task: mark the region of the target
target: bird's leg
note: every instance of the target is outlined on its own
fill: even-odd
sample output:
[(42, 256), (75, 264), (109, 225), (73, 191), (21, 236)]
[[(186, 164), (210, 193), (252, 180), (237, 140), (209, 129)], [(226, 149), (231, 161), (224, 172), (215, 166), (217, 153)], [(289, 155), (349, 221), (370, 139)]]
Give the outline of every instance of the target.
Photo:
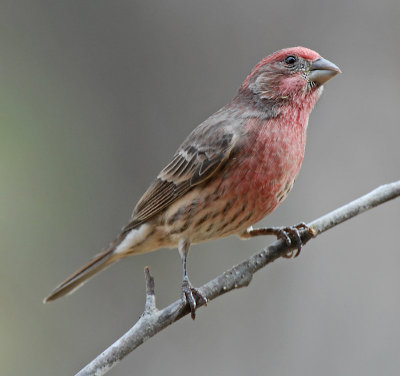
[(299, 223), (299, 224), (292, 226), (273, 227), (267, 228), (260, 228), (254, 229), (251, 227), (241, 234), (240, 235), (241, 238), (249, 238), (262, 235), (274, 235), (281, 239), (285, 241), (288, 246), (292, 245), (292, 238), (294, 238), (297, 249), (295, 254), (292, 249), (283, 257), (289, 258), (296, 257), (300, 254), (302, 247), (303, 243), (301, 239), (300, 231), (305, 230), (312, 236), (314, 236), (314, 230), (306, 225), (304, 222)]
[(206, 306), (207, 299), (199, 290), (193, 287), (188, 277), (187, 272), (187, 258), (189, 251), (190, 243), (183, 239), (180, 239), (178, 247), (179, 252), (181, 256), (182, 262), (182, 268), (183, 272), (182, 281), (182, 298), (185, 302), (185, 303), (189, 304), (191, 312), (191, 317), (194, 321), (195, 317), (195, 311), (197, 306), (197, 302), (203, 302)]

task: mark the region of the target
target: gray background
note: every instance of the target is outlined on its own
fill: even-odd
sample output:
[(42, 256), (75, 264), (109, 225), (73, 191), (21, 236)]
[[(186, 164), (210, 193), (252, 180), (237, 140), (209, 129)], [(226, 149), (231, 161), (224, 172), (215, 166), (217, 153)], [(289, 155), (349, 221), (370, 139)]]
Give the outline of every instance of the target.
[[(303, 44), (339, 65), (344, 72), (329, 83), (310, 120), (307, 150), (302, 170), (290, 197), (262, 224), (277, 225), (309, 221), (365, 193), (379, 185), (399, 178), (399, 122), (400, 4), (398, 0), (368, 1), (271, 0), (199, 1), (2, 1), (0, 5), (0, 227), (1, 249), (0, 276), (0, 365), (2, 375), (72, 375), (126, 331), (142, 313), (144, 299), (143, 267), (149, 264), (155, 277), (158, 303), (161, 307), (178, 298), (181, 278), (178, 252), (165, 250), (125, 260), (104, 272), (71, 297), (44, 306), (40, 301), (54, 286), (109, 243), (127, 221), (136, 201), (193, 127), (227, 102), (259, 59), (279, 48)], [(250, 287), (229, 294), (200, 309), (195, 323), (187, 317), (143, 345), (110, 372), (114, 375), (362, 375), (397, 375), (400, 364), (400, 293), (400, 254), (397, 242), (400, 201), (391, 202), (336, 228), (310, 243), (297, 260), (279, 260), (256, 275)], [(270, 242), (268, 238), (246, 241), (230, 238), (193, 247), (189, 260), (190, 277), (195, 285), (202, 284)]]

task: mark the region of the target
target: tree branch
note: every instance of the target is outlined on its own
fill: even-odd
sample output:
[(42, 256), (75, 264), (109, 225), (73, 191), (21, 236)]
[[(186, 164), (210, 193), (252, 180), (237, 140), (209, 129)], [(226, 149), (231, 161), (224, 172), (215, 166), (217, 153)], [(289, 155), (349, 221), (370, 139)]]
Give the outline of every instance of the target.
[[(179, 300), (160, 310), (155, 307), (154, 280), (151, 276), (147, 266), (145, 270), (146, 284), (146, 301), (144, 313), (132, 328), (113, 344), (79, 372), (75, 376), (86, 376), (93, 375), (100, 376), (105, 374), (128, 354), (148, 339), (190, 312), (189, 308)], [(254, 273), (280, 257), (295, 249), (297, 245), (289, 246), (282, 240), (277, 240), (266, 248), (258, 252), (234, 267), (205, 284), (199, 289), (209, 301), (231, 290), (242, 287), (247, 286), (250, 282)], [(307, 225), (314, 231), (312, 235), (307, 231), (301, 231), (301, 237), (304, 245), (313, 236), (317, 236), (321, 233), (351, 218), (383, 203), (400, 196), (400, 181), (381, 186), (367, 194), (313, 221)]]

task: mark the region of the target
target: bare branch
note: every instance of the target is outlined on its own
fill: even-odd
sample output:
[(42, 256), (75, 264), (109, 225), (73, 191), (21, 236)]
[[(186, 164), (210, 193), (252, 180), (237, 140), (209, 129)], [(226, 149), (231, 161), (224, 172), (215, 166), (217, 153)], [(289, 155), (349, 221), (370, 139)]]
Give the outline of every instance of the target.
[[(146, 301), (144, 313), (132, 328), (113, 344), (79, 372), (75, 376), (86, 376), (93, 375), (100, 376), (105, 374), (128, 354), (148, 339), (190, 312), (189, 308), (179, 300), (160, 310), (155, 307), (154, 282), (147, 266), (145, 270), (146, 282)], [(209, 301), (231, 290), (242, 287), (247, 286), (250, 282), (254, 273), (278, 258), (285, 255), (297, 245), (289, 246), (282, 240), (277, 240), (266, 248), (258, 252), (234, 267), (205, 284), (199, 289)], [(400, 196), (400, 181), (384, 185), (361, 197), (307, 224), (313, 231), (315, 236), (351, 218), (383, 203)], [(301, 237), (304, 245), (312, 236), (308, 231), (301, 231)]]
[(144, 270), (146, 283), (146, 299), (144, 313), (146, 315), (153, 313), (157, 311), (155, 299), (155, 293), (154, 288), (155, 290), (154, 278), (151, 276), (150, 271), (148, 266), (146, 266)]

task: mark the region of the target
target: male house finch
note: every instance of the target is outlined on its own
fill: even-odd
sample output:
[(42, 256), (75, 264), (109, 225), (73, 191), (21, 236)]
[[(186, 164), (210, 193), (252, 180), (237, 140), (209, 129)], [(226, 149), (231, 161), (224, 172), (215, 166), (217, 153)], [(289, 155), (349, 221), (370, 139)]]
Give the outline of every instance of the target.
[(57, 287), (43, 302), (48, 302), (71, 292), (79, 287), (88, 279), (111, 264), (127, 256), (145, 253), (164, 247), (173, 248), (177, 247), (181, 255), (183, 268), (182, 297), (190, 306), (192, 318), (195, 317), (196, 299), (206, 301), (200, 292), (192, 286), (187, 276), (186, 261), (190, 245), (235, 234), (242, 238), (265, 234), (275, 234), (290, 242), (287, 232), (293, 232), (299, 242), (297, 227), (282, 228), (252, 229), (252, 225), (274, 210), (287, 196), (299, 171), (304, 155), (308, 117), (322, 92), (324, 83), (340, 72), (339, 68), (313, 51), (300, 46), (278, 51), (260, 61), (245, 80), (233, 100), (195, 128), (179, 148), (170, 163), (163, 169), (135, 207), (131, 220), (107, 250), (94, 258)]

